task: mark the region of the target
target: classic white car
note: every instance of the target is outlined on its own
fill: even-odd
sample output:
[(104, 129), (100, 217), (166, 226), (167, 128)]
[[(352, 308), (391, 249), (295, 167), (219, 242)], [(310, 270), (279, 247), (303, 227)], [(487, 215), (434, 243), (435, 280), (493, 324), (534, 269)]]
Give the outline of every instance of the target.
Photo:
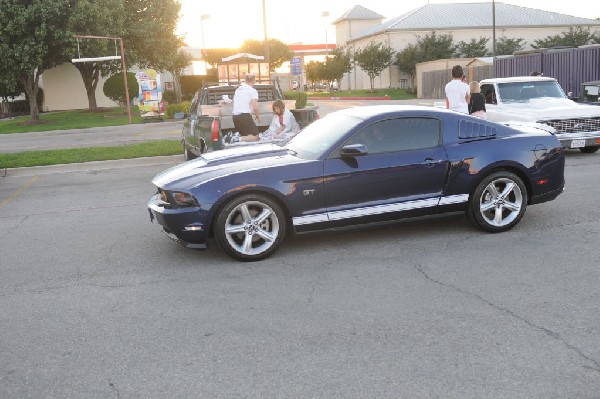
[(596, 106), (580, 104), (568, 99), (556, 79), (548, 77), (534, 76), (486, 79), (480, 82), (481, 91), (486, 97), (486, 103), (487, 119), (494, 121), (514, 125), (535, 123), (551, 127), (564, 148), (575, 148), (585, 153), (593, 153), (600, 149), (600, 107)]

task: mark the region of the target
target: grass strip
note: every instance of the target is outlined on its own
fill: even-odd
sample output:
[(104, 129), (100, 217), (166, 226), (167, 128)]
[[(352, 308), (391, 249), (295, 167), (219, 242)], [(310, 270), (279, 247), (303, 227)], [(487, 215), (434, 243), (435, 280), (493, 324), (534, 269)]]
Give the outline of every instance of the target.
[[(94, 127), (129, 125), (128, 117), (124, 109), (117, 107), (111, 108), (101, 109), (96, 112), (92, 112), (85, 110), (77, 110), (56, 112), (40, 113), (40, 120), (44, 123), (36, 124), (31, 124), (31, 119), (29, 115), (17, 117), (12, 119), (0, 120), (0, 134), (24, 133), (29, 132), (78, 129)], [(137, 124), (145, 122), (139, 114), (137, 107), (131, 108), (132, 118), (132, 123)]]
[(371, 92), (370, 90), (358, 90), (346, 91), (342, 90), (333, 92), (326, 91), (318, 92), (307, 92), (308, 98), (315, 97), (338, 97), (342, 98), (347, 97), (373, 97), (388, 96), (392, 100), (399, 100), (416, 99), (416, 94), (403, 89), (391, 89), (375, 89)]
[(182, 154), (182, 146), (180, 140), (157, 140), (147, 142), (131, 144), (119, 146), (112, 146), (77, 148), (58, 150), (40, 150), (15, 153), (0, 154), (0, 169), (9, 168), (40, 166), (110, 160), (138, 158), (143, 157), (161, 156)]

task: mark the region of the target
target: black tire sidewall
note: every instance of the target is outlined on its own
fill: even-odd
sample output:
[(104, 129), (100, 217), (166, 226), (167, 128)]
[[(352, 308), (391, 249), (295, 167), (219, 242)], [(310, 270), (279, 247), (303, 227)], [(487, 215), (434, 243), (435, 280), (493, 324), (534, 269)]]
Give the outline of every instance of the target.
[[(469, 202), (469, 206), (467, 212), (467, 216), (480, 228), (488, 232), (497, 233), (509, 230), (519, 223), (525, 212), (528, 199), (528, 192), (522, 180), (518, 176), (511, 172), (505, 171), (498, 171), (486, 176), (478, 185), (472, 194)], [(523, 198), (523, 202), (518, 216), (509, 224), (501, 227), (490, 225), (481, 215), (479, 202), (484, 189), (493, 181), (500, 178), (504, 178), (512, 180), (520, 188)]]
[(600, 146), (588, 146), (579, 149), (582, 153), (586, 153), (589, 154), (597, 152), (600, 148)]
[[(287, 221), (284, 213), (278, 202), (263, 194), (243, 194), (228, 201), (219, 211), (215, 225), (215, 237), (217, 242), (223, 251), (231, 257), (238, 260), (247, 262), (263, 260), (269, 257), (279, 248), (285, 237), (287, 232)], [(239, 253), (235, 248), (231, 247), (227, 239), (225, 228), (229, 214), (238, 206), (242, 203), (252, 201), (260, 202), (272, 209), (278, 219), (279, 227), (279, 232), (272, 246), (260, 254), (254, 255), (247, 255)]]

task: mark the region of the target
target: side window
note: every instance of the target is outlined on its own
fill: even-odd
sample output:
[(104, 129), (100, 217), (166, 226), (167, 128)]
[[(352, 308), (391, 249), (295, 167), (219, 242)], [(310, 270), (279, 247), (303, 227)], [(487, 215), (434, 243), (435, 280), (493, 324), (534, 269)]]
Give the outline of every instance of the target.
[(362, 129), (345, 142), (344, 145), (353, 144), (362, 144), (366, 146), (369, 154), (373, 154), (411, 150), (435, 147), (440, 145), (440, 140), (441, 124), (439, 120), (430, 118), (408, 117), (410, 118), (402, 118), (390, 119), (374, 123)]
[(487, 104), (497, 104), (496, 96), (494, 88), (495, 87), (491, 84), (485, 84), (481, 86), (481, 93), (483, 93)]

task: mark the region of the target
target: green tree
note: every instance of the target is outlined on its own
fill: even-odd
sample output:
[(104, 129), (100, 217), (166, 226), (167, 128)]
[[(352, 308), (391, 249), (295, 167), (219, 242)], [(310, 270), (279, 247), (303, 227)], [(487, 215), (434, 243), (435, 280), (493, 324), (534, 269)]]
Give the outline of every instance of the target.
[[(124, 0), (77, 0), (70, 21), (72, 31), (81, 36), (95, 36), (122, 37), (124, 33)], [(97, 110), (96, 90), (101, 77), (117, 73), (121, 68), (121, 61), (105, 61), (95, 62), (77, 62), (73, 64), (80, 74), (86, 91), (89, 111)], [(114, 40), (96, 39), (78, 39), (78, 47), (72, 49), (72, 58), (89, 58), (113, 55), (121, 55), (117, 44)]]
[[(19, 81), (15, 76), (9, 75), (4, 75), (0, 74), (0, 114), (8, 113), (9, 117), (11, 115), (11, 111), (9, 99), (12, 100), (22, 94), (23, 90), (22, 86)], [(7, 110), (4, 109), (4, 104), (6, 104)]]
[(478, 39), (473, 38), (468, 42), (463, 41), (459, 42), (456, 48), (456, 55), (464, 58), (468, 58), (483, 57), (491, 55), (487, 48), (487, 44), (490, 39), (488, 38), (481, 37)]
[[(269, 65), (271, 72), (280, 67), (285, 62), (289, 61), (293, 55), (286, 44), (277, 39), (268, 39)], [(245, 40), (240, 48), (240, 52), (244, 53), (248, 53), (261, 56), (265, 55), (264, 41), (260, 41), (253, 39)]]
[(552, 36), (545, 37), (547, 38), (535, 40), (531, 47), (536, 49), (543, 48), (549, 48), (559, 46), (563, 46), (576, 47), (588, 44), (593, 43), (595, 36), (588, 28), (577, 27), (573, 28), (570, 28), (568, 32), (563, 32), (560, 34)]
[(184, 69), (189, 66), (192, 58), (190, 54), (183, 49), (179, 49), (173, 56), (168, 58), (163, 61), (164, 69), (172, 74), (174, 81), (174, 85), (176, 97), (176, 100), (178, 103), (182, 101), (182, 93), (180, 81), (180, 78), (183, 73)]
[(239, 49), (207, 49), (202, 51), (204, 59), (212, 68), (216, 68), (218, 64), (222, 63), (222, 59), (230, 56), (240, 52)]
[(376, 43), (375, 41), (371, 41), (368, 45), (354, 53), (354, 60), (360, 67), (363, 70), (367, 73), (370, 79), (370, 87), (372, 92), (374, 88), (374, 79), (381, 74), (381, 72), (391, 65), (393, 60), (392, 58), (395, 52), (389, 45), (381, 43)]
[(518, 51), (520, 51), (524, 49), (526, 43), (523, 38), (512, 38), (500, 37), (496, 42), (496, 55), (511, 55)]
[[(89, 36), (119, 37), (124, 40), (126, 67), (134, 65), (144, 68), (150, 67), (162, 71), (170, 67), (177, 56), (178, 48), (184, 44), (174, 33), (180, 7), (178, 2), (174, 0), (76, 0), (70, 23), (72, 31), (78, 35)], [(121, 71), (122, 66), (120, 61), (88, 62), (74, 64), (80, 73), (87, 93), (89, 110), (97, 110), (96, 93), (97, 85), (101, 77), (109, 76)], [(79, 39), (79, 54), (86, 57), (95, 57), (114, 54), (119, 55), (118, 43), (112, 40), (96, 39)], [(74, 56), (77, 50), (73, 49)]]
[(69, 21), (71, 0), (0, 0), (0, 71), (4, 74), (16, 77), (21, 82), (29, 100), (31, 121), (39, 121), (39, 108), (36, 100), (39, 88), (39, 78), (44, 71), (66, 62), (69, 58), (69, 51), (72, 47), (73, 40), (68, 21)]
[(423, 37), (417, 36), (417, 41), (415, 45), (410, 44), (402, 51), (396, 54), (396, 58), (395, 62), (399, 67), (401, 71), (409, 75), (414, 84), (414, 80), (416, 73), (416, 64), (439, 59), (453, 58), (455, 55), (456, 47), (453, 43), (453, 37), (451, 34), (437, 35), (435, 31), (430, 34)]
[(341, 80), (344, 74), (351, 71), (352, 65), (352, 49), (341, 46), (332, 50), (330, 54), (327, 58), (324, 67), (325, 78), (328, 82), (336, 80), (339, 88), (341, 85)]
[(128, 65), (137, 65), (142, 68), (152, 68), (160, 71), (164, 69), (163, 60), (167, 57), (172, 57), (183, 44), (183, 40), (175, 34), (176, 25), (178, 21), (181, 7), (179, 0), (123, 0), (125, 8), (125, 28), (124, 41), (127, 45), (126, 52), (128, 60)]
[(305, 65), (306, 75), (306, 79), (314, 85), (315, 83), (320, 81), (324, 79), (323, 75), (324, 63), (316, 61), (311, 61)]

